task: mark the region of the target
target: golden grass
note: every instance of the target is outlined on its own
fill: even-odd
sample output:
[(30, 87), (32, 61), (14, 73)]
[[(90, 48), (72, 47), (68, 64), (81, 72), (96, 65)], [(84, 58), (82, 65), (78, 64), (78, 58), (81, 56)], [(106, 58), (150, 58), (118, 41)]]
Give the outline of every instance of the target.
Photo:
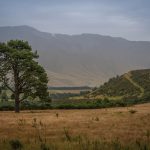
[[(50, 110), (28, 111), (23, 111), (19, 114), (14, 114), (16, 113), (10, 111), (8, 112), (0, 112), (0, 139), (12, 139), (16, 138), (24, 140), (28, 139), (28, 140), (33, 138), (37, 135), (37, 131), (34, 125), (36, 121), (37, 124), (41, 124), (45, 127), (37, 130), (48, 139), (55, 140), (64, 138), (64, 127), (69, 133), (72, 137), (82, 135), (80, 136), (85, 136), (92, 139), (100, 138), (108, 140), (108, 141), (117, 138), (124, 143), (136, 140), (137, 139), (145, 139), (147, 131), (150, 131), (150, 104), (143, 104), (141, 105), (137, 105), (132, 107), (120, 108), (99, 109), (81, 110)], [(135, 110), (135, 113), (131, 113), (131, 110)]]

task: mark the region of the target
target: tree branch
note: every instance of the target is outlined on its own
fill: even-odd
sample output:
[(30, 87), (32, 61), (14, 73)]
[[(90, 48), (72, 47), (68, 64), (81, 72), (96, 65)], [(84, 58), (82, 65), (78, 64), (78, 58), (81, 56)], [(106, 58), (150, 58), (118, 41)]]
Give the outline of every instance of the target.
[(21, 99), (18, 101), (21, 102), (26, 99), (25, 97)]
[(4, 83), (7, 88), (14, 93), (15, 93), (15, 91), (5, 83)]
[(15, 93), (15, 91), (9, 86), (8, 85), (6, 81), (4, 80), (6, 79), (2, 80), (5, 81), (3, 82), (6, 87), (12, 92)]

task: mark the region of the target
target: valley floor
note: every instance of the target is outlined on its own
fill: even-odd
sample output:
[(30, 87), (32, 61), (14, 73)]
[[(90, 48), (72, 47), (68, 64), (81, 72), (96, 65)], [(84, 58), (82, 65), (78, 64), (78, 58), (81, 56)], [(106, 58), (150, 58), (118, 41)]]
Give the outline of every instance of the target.
[(121, 143), (125, 144), (134, 141), (138, 140), (143, 141), (150, 140), (150, 103), (146, 103), (148, 104), (143, 104), (130, 107), (118, 108), (97, 109), (71, 110), (55, 110), (23, 111), (19, 114), (15, 114), (14, 112), (0, 112), (0, 149), (1, 146), (5, 147), (5, 142), (14, 139), (18, 139), (26, 143), (32, 144), (33, 138), (35, 143), (39, 140), (40, 142), (53, 141), (61, 141), (66, 140), (70, 141), (79, 137), (85, 137), (92, 140), (101, 139), (109, 141), (116, 139), (120, 141)]

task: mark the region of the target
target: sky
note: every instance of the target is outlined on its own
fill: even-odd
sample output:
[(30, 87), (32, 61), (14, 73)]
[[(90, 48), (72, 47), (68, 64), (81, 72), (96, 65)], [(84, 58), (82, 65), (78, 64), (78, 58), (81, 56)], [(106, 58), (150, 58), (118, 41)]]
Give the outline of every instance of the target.
[(0, 26), (13, 26), (26, 25), (34, 27), (41, 31), (53, 33), (72, 34), (91, 33), (104, 35), (108, 35), (118, 37), (122, 37), (131, 40), (142, 40), (142, 41), (146, 40), (150, 41), (150, 0), (0, 0)]

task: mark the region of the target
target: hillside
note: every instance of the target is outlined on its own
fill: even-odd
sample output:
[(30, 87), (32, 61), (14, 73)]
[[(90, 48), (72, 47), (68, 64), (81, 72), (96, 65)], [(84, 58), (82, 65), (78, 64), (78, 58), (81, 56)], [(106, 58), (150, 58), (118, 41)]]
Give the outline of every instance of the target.
[(42, 32), (38, 30), (28, 26), (17, 26), (15, 27), (0, 27), (0, 42), (5, 42), (11, 39), (20, 39), (29, 41), (33, 49), (37, 50), (40, 56), (39, 61), (46, 69), (50, 79), (49, 84), (51, 86), (85, 86), (83, 85), (91, 86), (95, 86), (99, 85), (103, 83), (113, 76), (119, 75), (130, 70), (150, 67), (150, 58), (149, 60), (150, 52), (150, 42), (142, 41), (129, 41), (125, 39), (116, 37), (105, 36), (96, 34), (87, 34), (74, 35), (54, 34)]
[(90, 97), (126, 97), (137, 97), (141, 98), (144, 96), (149, 94), (150, 96), (150, 69), (144, 69), (142, 70), (137, 70), (131, 71), (120, 76), (117, 76), (113, 78), (109, 79), (109, 81), (105, 83), (101, 86), (98, 88), (94, 90), (90, 93)]

